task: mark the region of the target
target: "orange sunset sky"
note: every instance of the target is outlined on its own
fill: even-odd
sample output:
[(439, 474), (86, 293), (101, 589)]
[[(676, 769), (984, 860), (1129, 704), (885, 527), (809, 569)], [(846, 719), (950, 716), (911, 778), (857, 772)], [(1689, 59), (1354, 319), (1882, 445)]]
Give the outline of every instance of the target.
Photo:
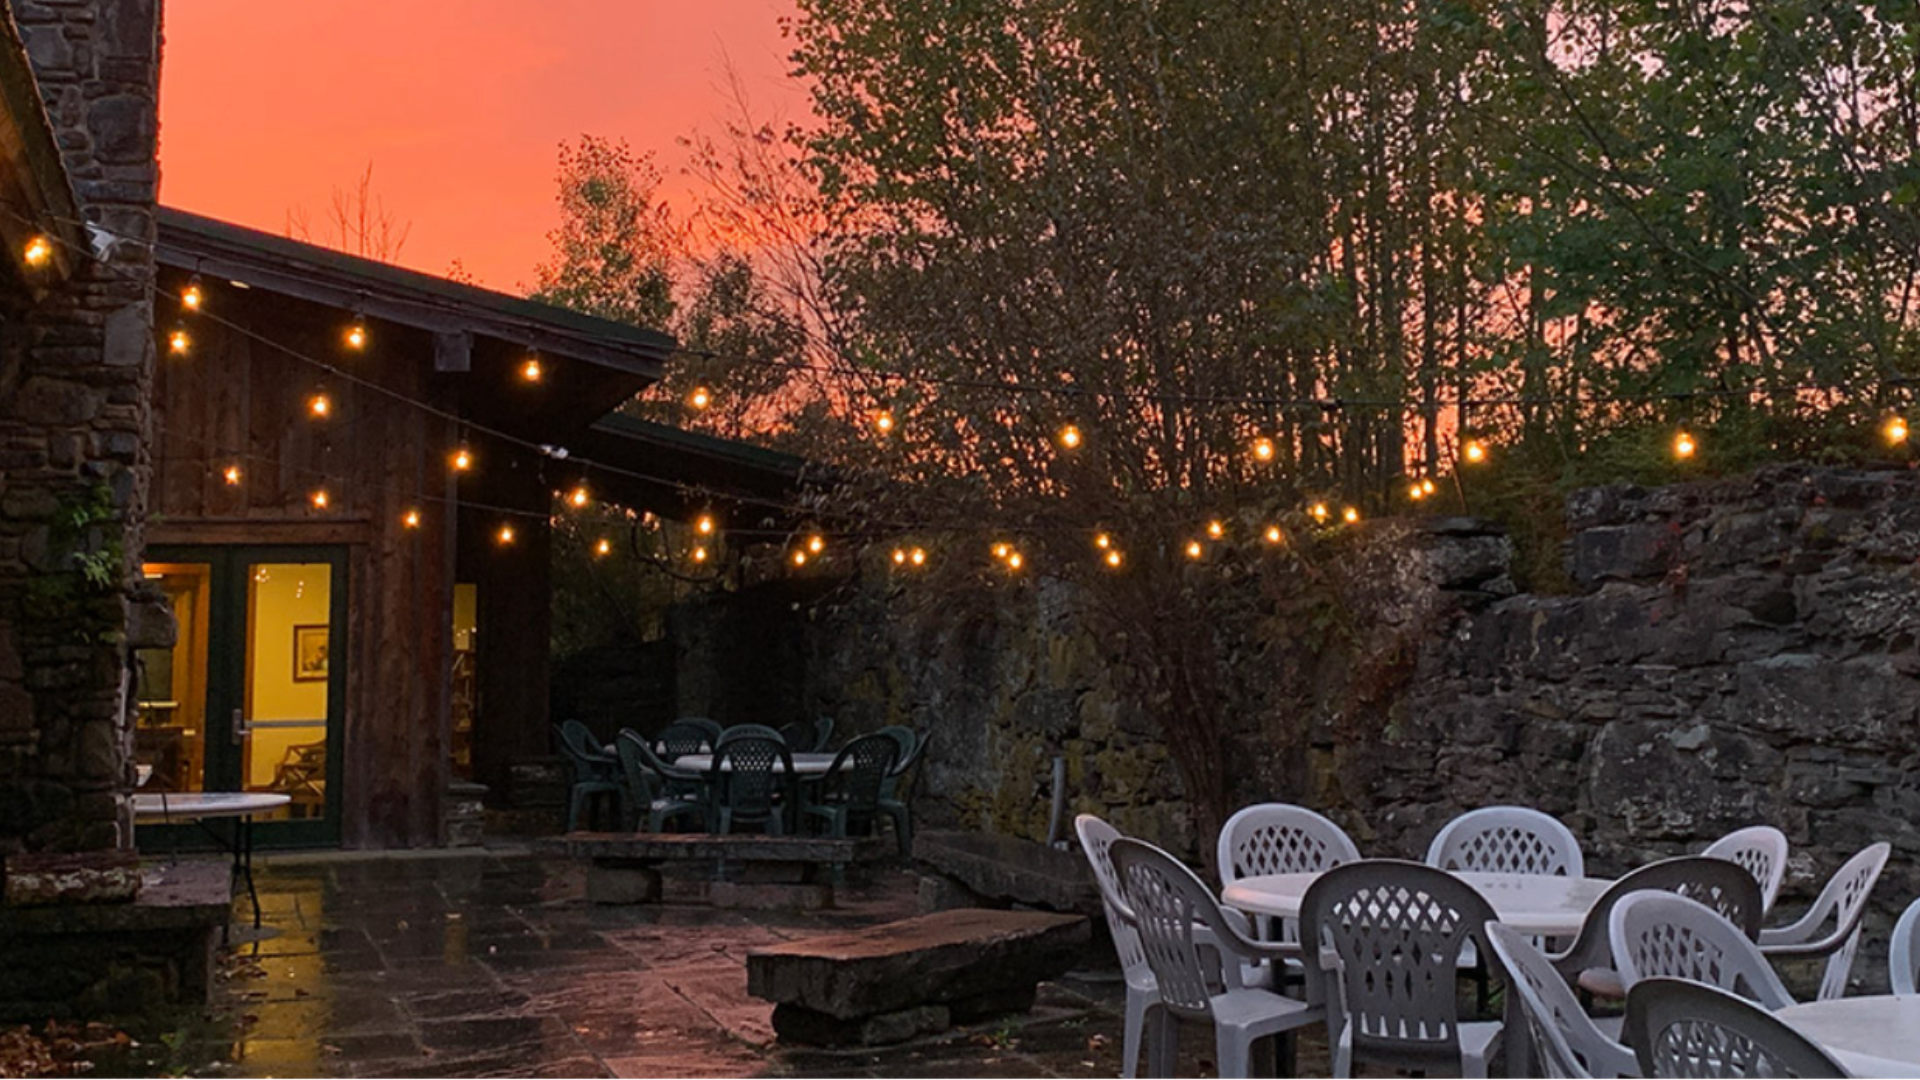
[(805, 116), (806, 93), (787, 76), (789, 47), (778, 21), (793, 11), (788, 0), (165, 0), (160, 145), (163, 203), (282, 234), (291, 208), (304, 208), (319, 239), (334, 188), (352, 186), (371, 160), (374, 190), (395, 218), (412, 226), (397, 262), (426, 272), (445, 273), (456, 258), (486, 286), (516, 292), (532, 281), (556, 218), (554, 178), (558, 143), (585, 133), (626, 140), (636, 151), (653, 151), (665, 177), (661, 192), (670, 205), (686, 206), (699, 182), (682, 174), (685, 154), (675, 140), (698, 128), (716, 130), (732, 112), (727, 72), (738, 72), (756, 120), (782, 122)]

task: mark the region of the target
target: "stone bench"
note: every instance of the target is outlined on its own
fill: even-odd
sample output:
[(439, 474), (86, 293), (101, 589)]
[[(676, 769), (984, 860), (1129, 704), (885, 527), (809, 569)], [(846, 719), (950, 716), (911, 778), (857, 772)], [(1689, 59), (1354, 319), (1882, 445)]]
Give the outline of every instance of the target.
[[(1101, 898), (1085, 857), (1077, 852), (1056, 849), (1037, 842), (996, 834), (937, 831), (923, 831), (916, 835), (912, 851), (916, 860), (964, 889), (958, 894), (971, 904), (1031, 906), (1097, 918), (1102, 914)], [(951, 904), (934, 902), (923, 893), (923, 910)]]
[(885, 856), (887, 845), (877, 839), (754, 835), (576, 832), (538, 842), (542, 850), (587, 862), (587, 899), (596, 904), (627, 904), (659, 901), (662, 887), (659, 863), (703, 860), (717, 865), (718, 873), (707, 894), (708, 901), (718, 907), (814, 910), (832, 905), (832, 877), (821, 870)]
[(748, 993), (776, 1004), (771, 1021), (780, 1038), (819, 1045), (878, 1045), (901, 1041), (1001, 1013), (1030, 1010), (1040, 981), (1059, 977), (1075, 965), (1089, 937), (1088, 921), (1082, 916), (982, 909), (954, 909), (850, 932), (810, 938), (750, 951), (747, 959)]

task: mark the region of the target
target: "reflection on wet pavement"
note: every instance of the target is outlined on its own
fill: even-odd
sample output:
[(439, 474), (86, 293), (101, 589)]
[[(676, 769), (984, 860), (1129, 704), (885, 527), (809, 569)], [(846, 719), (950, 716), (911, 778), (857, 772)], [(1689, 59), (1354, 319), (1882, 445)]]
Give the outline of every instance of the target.
[[(837, 910), (801, 915), (717, 911), (691, 902), (603, 908), (584, 903), (581, 877), (573, 867), (520, 853), (436, 853), (263, 859), (258, 874), (265, 920), (279, 935), (237, 948), (211, 1017), (147, 1045), (134, 1060), (101, 1063), (103, 1071), (261, 1076), (736, 1076), (740, 1075), (925, 1076), (1117, 1076), (1122, 986), (1115, 979), (1071, 980), (1045, 987), (1033, 1014), (882, 1051), (827, 1052), (774, 1044), (769, 1005), (745, 995), (744, 953), (755, 945), (915, 915), (915, 877), (904, 871), (885, 872), (873, 886), (842, 890)], [(1183, 1036), (1187, 1054), (1211, 1057), (1202, 1031)], [(1196, 1075), (1205, 1063), (1197, 1056), (1183, 1060), (1181, 1075)]]

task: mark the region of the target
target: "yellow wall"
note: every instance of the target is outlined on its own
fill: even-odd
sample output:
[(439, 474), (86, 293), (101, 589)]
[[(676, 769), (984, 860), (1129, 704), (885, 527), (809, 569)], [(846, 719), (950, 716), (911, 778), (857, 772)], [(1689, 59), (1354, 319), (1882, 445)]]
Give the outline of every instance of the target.
[(323, 740), (326, 734), (327, 681), (294, 681), (294, 626), (329, 624), (331, 568), (328, 564), (264, 564), (254, 567), (249, 586), (248, 720), (310, 720), (311, 726), (257, 729), (250, 735), (247, 787), (261, 787), (270, 783), (289, 746)]

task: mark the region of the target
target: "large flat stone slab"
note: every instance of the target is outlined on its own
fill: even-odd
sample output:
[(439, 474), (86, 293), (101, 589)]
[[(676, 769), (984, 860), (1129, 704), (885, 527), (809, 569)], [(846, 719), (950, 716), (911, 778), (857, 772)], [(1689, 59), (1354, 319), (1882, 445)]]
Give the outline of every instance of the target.
[(1073, 915), (980, 909), (957, 909), (857, 930), (753, 949), (747, 956), (748, 991), (752, 996), (846, 1021), (897, 1013), (923, 1005), (1030, 999), (1037, 982), (1058, 977), (1075, 966), (1090, 933), (1087, 919)]
[(995, 834), (937, 831), (917, 833), (912, 849), (915, 858), (988, 900), (1031, 905), (1094, 917), (1101, 913), (1100, 896), (1084, 856), (1031, 841)]

